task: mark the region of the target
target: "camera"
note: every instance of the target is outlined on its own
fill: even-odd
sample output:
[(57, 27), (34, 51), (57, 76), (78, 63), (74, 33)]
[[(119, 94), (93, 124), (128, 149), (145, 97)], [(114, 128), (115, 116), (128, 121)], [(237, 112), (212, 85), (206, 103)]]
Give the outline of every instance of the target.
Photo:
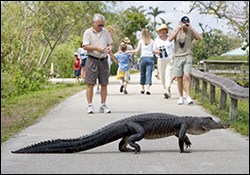
[(185, 44), (185, 42), (179, 42), (179, 46), (180, 48), (184, 48)]
[(164, 54), (164, 56), (167, 57), (168, 57), (168, 55), (166, 51), (166, 48), (164, 46), (161, 46), (159, 47), (160, 53), (159, 55), (161, 59), (163, 57), (163, 52)]
[(184, 27), (188, 27), (188, 24), (184, 23), (182, 25), (183, 29)]

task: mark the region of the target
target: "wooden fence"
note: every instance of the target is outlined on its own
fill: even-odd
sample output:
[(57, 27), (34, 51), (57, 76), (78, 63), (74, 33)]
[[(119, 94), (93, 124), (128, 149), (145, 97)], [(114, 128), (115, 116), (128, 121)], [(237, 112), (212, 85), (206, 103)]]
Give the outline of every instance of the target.
[[(211, 104), (215, 103), (215, 87), (218, 87), (220, 90), (220, 107), (221, 109), (226, 107), (226, 100), (228, 95), (230, 98), (229, 118), (232, 120), (236, 117), (237, 114), (238, 102), (239, 99), (248, 99), (249, 101), (249, 88), (245, 88), (240, 86), (236, 83), (228, 78), (224, 78), (208, 72), (203, 72), (199, 70), (193, 69), (192, 73), (191, 74), (191, 84), (193, 88), (194, 86), (195, 92), (196, 93), (200, 93), (201, 91), (202, 97), (202, 101), (204, 101), (206, 97), (207, 91), (207, 84), (210, 84), (209, 100)], [(200, 88), (200, 82), (202, 82), (201, 90)]]
[(249, 63), (248, 61), (226, 60), (201, 60), (199, 64), (199, 68), (197, 69), (204, 71), (204, 72), (208, 72), (216, 74), (227, 74), (229, 78), (233, 80), (238, 80), (241, 76), (240, 80), (241, 79), (249, 81)]

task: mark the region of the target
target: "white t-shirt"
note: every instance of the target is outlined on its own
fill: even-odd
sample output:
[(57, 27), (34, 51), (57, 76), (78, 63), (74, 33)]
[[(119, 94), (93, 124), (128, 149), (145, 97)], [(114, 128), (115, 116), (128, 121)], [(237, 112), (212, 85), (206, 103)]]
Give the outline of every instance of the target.
[[(162, 53), (161, 51), (161, 56), (159, 55), (157, 55), (158, 59), (170, 59), (171, 61), (173, 54), (174, 48), (174, 44), (173, 40), (172, 42), (169, 41), (169, 37), (168, 36), (166, 40), (162, 40), (159, 36), (155, 39), (153, 48), (154, 50), (156, 49), (160, 49), (164, 51)], [(165, 52), (165, 50), (167, 54), (167, 58)]]
[(153, 52), (153, 48), (154, 42), (152, 39), (151, 42), (149, 44), (145, 45), (142, 39), (139, 41), (141, 45), (141, 53), (140, 57), (153, 57), (154, 56)]

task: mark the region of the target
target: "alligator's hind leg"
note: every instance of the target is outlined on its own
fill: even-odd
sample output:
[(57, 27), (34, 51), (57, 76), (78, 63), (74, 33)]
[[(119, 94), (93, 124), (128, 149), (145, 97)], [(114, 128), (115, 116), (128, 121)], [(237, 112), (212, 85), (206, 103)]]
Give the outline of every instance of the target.
[[(122, 152), (136, 152), (134, 153), (140, 152), (140, 146), (134, 142), (139, 141), (144, 137), (144, 129), (138, 124), (131, 122), (127, 124), (127, 129), (130, 131), (131, 135), (129, 136), (123, 137), (119, 144), (119, 150)], [(135, 149), (127, 148), (127, 146), (128, 144)]]
[(128, 137), (124, 137), (124, 139), (123, 137), (119, 144), (119, 150), (122, 152), (133, 152), (134, 150), (130, 148), (127, 148), (128, 142)]
[(144, 130), (142, 126), (136, 123), (131, 122), (127, 124), (128, 129), (132, 134), (129, 136), (128, 141), (129, 145), (134, 148), (135, 148), (135, 153), (139, 153), (140, 151), (141, 150), (139, 145), (134, 142), (139, 141), (142, 139), (143, 139), (145, 131)]

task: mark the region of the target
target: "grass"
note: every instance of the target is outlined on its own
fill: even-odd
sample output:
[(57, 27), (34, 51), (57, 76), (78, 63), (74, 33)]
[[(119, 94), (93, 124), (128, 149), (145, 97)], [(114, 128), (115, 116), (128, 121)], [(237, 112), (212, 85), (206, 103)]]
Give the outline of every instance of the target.
[(11, 137), (25, 128), (37, 122), (44, 116), (53, 108), (58, 104), (68, 97), (69, 97), (81, 91), (86, 87), (84, 83), (79, 83), (75, 84), (50, 84), (43, 89), (42, 91), (34, 92), (24, 95), (10, 99), (2, 100), (1, 105), (1, 143), (6, 141)]

